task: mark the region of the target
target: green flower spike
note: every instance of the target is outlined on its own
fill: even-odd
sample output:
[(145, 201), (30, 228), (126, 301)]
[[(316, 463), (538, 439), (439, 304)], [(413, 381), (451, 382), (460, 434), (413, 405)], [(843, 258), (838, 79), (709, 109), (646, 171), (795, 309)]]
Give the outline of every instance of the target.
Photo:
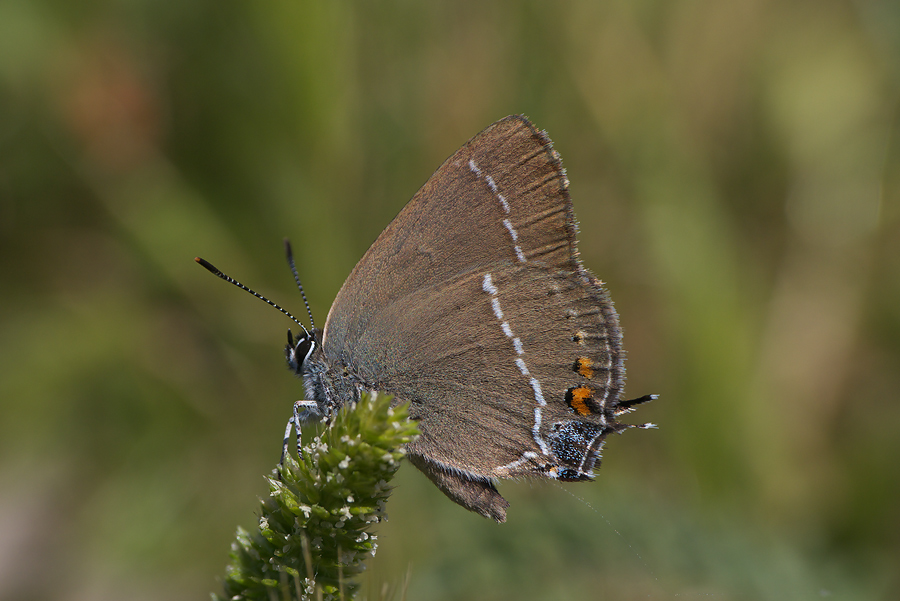
[(415, 422), (409, 421), (406, 406), (391, 408), (389, 396), (364, 395), (358, 404), (341, 409), (329, 427), (304, 448), (299, 462), (286, 456), (281, 480), (269, 477), (270, 497), (262, 500), (258, 532), (252, 535), (239, 527), (232, 548), (222, 596), (213, 594), (213, 600), (353, 599), (358, 586), (352, 579), (364, 570), (364, 560), (376, 552), (376, 537), (368, 533), (369, 526), (386, 518), (385, 504), (392, 488), (389, 483), (397, 471), (404, 452), (403, 445), (414, 439), (418, 432)]

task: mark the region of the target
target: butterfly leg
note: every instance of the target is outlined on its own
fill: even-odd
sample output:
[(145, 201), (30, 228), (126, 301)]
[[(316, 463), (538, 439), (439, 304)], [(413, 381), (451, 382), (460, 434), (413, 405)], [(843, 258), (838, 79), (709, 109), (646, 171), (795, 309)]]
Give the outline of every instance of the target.
[(297, 400), (293, 406), (293, 412), (287, 423), (284, 436), (281, 457), (279, 463), (279, 468), (283, 468), (285, 458), (288, 454), (289, 444), (292, 430), (296, 432), (296, 446), (298, 459), (300, 458), (302, 449), (301, 424), (313, 415), (318, 415), (318, 407), (316, 401), (312, 400)]

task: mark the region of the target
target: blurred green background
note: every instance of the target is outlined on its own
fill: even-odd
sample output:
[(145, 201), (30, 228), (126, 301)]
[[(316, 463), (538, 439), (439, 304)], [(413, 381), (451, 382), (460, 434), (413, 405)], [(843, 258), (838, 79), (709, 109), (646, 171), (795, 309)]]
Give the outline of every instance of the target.
[(218, 589), (236, 524), (252, 527), (265, 475), (277, 461), (284, 423), (302, 388), (283, 365), (285, 318), (193, 264), (200, 255), (301, 316), (305, 312), (283, 259), (281, 237), (290, 236), (315, 316), (323, 323), (332, 299), (361, 254), (437, 166), (471, 136), (506, 114), (523, 112), (548, 131), (568, 168), (585, 264), (608, 284), (626, 330), (630, 395), (661, 394), (632, 419), (659, 423), (659, 430), (629, 432), (609, 442), (596, 483), (563, 486), (542, 482), (504, 482), (500, 490), (512, 503), (507, 524), (498, 526), (452, 504), (410, 465), (402, 468), (364, 585), (371, 599), (408, 578), (408, 599), (900, 599), (900, 254), (900, 5), (891, 0), (463, 2), (340, 2), (200, 0), (0, 0), (0, 599), (198, 599)]

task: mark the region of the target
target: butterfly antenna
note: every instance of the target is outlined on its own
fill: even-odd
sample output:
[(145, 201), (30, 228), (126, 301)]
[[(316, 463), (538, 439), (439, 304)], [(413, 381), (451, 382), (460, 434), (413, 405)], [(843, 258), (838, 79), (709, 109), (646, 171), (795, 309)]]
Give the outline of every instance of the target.
[(202, 258), (196, 257), (195, 261), (215, 275), (249, 293), (273, 307), (285, 315), (296, 323), (308, 334), (308, 332), (304, 325), (289, 312), (275, 303), (222, 272), (210, 263)]
[(295, 281), (300, 292), (307, 310), (310, 319), (311, 329), (314, 329), (314, 323), (312, 313), (295, 265), (291, 247), (289, 240), (285, 237), (284, 242), (287, 260), (294, 277)]

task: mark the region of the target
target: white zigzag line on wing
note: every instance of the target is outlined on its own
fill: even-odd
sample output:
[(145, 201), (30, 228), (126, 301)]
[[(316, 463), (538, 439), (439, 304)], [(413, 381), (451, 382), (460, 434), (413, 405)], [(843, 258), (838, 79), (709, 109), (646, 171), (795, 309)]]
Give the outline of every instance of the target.
[[(484, 180), (495, 197), (499, 202), (506, 216), (510, 214), (510, 207), (508, 202), (504, 196), (500, 191), (494, 179), (488, 174), (483, 173), (480, 167), (475, 163), (474, 159), (469, 159), (468, 164), (470, 171), (480, 178)], [(518, 233), (508, 218), (503, 218), (502, 223), (507, 230), (513, 242), (513, 248), (517, 259), (521, 262), (526, 262), (526, 258), (521, 248), (518, 244)]]
[[(528, 377), (536, 403), (534, 410), (534, 424), (532, 428), (532, 436), (544, 455), (550, 456), (549, 447), (541, 435), (540, 430), (542, 419), (542, 409), (547, 404), (539, 381), (532, 376), (523, 357), (524, 349), (521, 340), (515, 336), (508, 322), (504, 319), (504, 315), (498, 297), (498, 290), (493, 282), (491, 273), (486, 273), (483, 278), (482, 289), (491, 296), (491, 304), (495, 316), (501, 323), (501, 328), (506, 337), (510, 339), (517, 354), (515, 362), (522, 376)], [(526, 450), (520, 459), (495, 469), (499, 471), (507, 471), (537, 457), (535, 453)]]

